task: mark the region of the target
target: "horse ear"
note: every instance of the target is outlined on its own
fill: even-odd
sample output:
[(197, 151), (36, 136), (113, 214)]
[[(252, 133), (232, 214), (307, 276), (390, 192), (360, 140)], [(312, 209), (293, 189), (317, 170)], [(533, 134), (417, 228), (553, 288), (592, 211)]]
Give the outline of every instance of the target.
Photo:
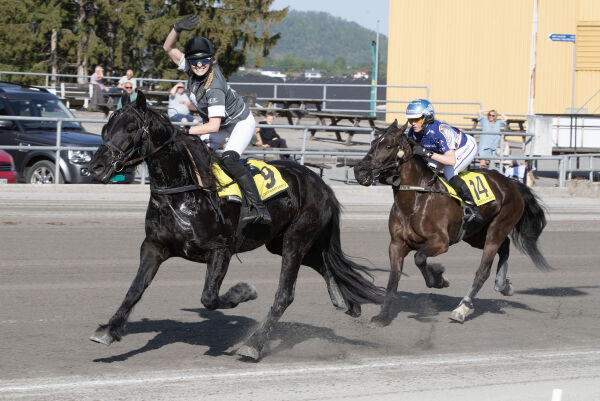
[(130, 96), (127, 94), (123, 94), (121, 97), (121, 104), (123, 107), (131, 103)]
[(138, 91), (138, 93), (135, 105), (136, 107), (137, 108), (145, 112), (147, 108), (147, 105), (146, 98), (142, 91)]
[(401, 128), (400, 126), (400, 134), (402, 135), (407, 130), (408, 126), (408, 122), (407, 122), (403, 124)]
[(398, 121), (396, 118), (392, 124), (391, 124), (390, 128), (392, 128), (397, 129), (398, 127)]

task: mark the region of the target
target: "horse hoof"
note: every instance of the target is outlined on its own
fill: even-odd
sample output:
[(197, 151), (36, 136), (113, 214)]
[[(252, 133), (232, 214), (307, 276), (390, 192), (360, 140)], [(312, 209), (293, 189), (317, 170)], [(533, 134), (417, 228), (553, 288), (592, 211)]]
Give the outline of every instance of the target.
[(255, 361), (259, 360), (261, 356), (259, 350), (254, 347), (248, 346), (249, 345), (244, 345), (238, 349), (237, 354), (245, 358), (251, 359)]
[(512, 285), (509, 281), (501, 292), (502, 295), (506, 296), (510, 296), (514, 295), (514, 290)]
[(89, 339), (94, 342), (104, 344), (108, 346), (109, 346), (114, 340), (111, 335), (107, 331), (103, 330), (97, 330)]
[(373, 326), (378, 327), (384, 327), (389, 325), (390, 323), (389, 319), (386, 317), (381, 315), (377, 315), (373, 317), (372, 317), (370, 322)]
[(460, 323), (463, 323), (467, 317), (473, 313), (474, 309), (475, 308), (470, 308), (470, 307), (463, 303), (463, 304), (459, 305), (456, 309), (452, 311), (449, 317), (452, 320), (456, 321)]
[(444, 279), (443, 280), (442, 288), (445, 288), (450, 286), (450, 284), (448, 280)]

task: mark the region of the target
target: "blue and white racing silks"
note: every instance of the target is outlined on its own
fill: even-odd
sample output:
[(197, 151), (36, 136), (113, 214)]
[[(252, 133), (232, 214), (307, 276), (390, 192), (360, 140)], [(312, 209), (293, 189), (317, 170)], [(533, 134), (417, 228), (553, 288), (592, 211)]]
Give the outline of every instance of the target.
[(411, 127), (408, 132), (408, 137), (418, 142), (426, 149), (436, 153), (443, 154), (452, 149), (453, 150), (459, 149), (467, 144), (467, 135), (463, 134), (461, 130), (441, 121), (434, 120), (434, 122), (428, 125), (426, 129), (418, 133), (414, 132), (413, 128)]

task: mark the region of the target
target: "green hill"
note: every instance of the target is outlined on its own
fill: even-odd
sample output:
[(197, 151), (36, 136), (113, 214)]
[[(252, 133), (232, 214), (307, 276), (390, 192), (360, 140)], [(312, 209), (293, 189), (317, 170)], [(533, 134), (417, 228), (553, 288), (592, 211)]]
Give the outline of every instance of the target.
[[(336, 59), (342, 57), (349, 66), (370, 65), (372, 60), (371, 51), (371, 43), (376, 40), (376, 32), (363, 27), (354, 22), (351, 22), (324, 12), (307, 12), (291, 10), (282, 22), (274, 26), (269, 30), (272, 35), (279, 32), (281, 36), (277, 44), (270, 53), (270, 58), (277, 59), (282, 59), (287, 56), (294, 56), (309, 62), (323, 62), (334, 63)], [(379, 34), (379, 63), (387, 63), (387, 36)]]

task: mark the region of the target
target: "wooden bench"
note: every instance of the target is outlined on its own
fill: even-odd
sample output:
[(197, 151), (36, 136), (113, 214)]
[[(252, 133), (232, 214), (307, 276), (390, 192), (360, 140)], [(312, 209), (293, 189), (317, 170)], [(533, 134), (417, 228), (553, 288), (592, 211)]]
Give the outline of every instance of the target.
[[(360, 121), (367, 121), (372, 129), (376, 129), (375, 122), (377, 116), (332, 113), (324, 112), (310, 112), (309, 115), (317, 118), (319, 125), (325, 126), (325, 128), (317, 130), (328, 131), (335, 131), (337, 141), (342, 141), (341, 132), (347, 132), (348, 136), (345, 142), (346, 146), (352, 145), (351, 144), (354, 133), (361, 133), (361, 131), (352, 130), (353, 127), (359, 127)], [(342, 127), (347, 128), (343, 131), (335, 130), (328, 130), (326, 127)], [(345, 125), (338, 125), (339, 122), (345, 120), (353, 124), (351, 126)], [(310, 129), (310, 139), (313, 139), (317, 129)], [(367, 134), (371, 132), (363, 132)]]
[[(290, 156), (295, 162), (300, 162), (301, 156), (301, 150), (290, 148), (266, 148), (254, 146), (250, 146), (246, 149), (259, 151), (262, 150), (277, 151), (277, 153), (273, 153), (258, 155), (254, 154), (249, 157), (251, 157), (265, 161), (280, 160), (282, 155), (278, 154), (278, 151), (297, 151), (297, 154), (291, 154)], [(304, 161), (304, 165), (310, 167), (318, 169), (320, 177), (323, 177), (324, 169), (329, 169), (333, 168), (332, 164), (335, 163), (332, 157), (325, 156), (321, 157), (305, 157)]]
[(308, 111), (301, 109), (282, 109), (278, 108), (270, 109), (259, 107), (251, 107), (249, 108), (255, 115), (264, 117), (269, 112), (273, 112), (276, 116), (281, 117), (285, 117), (290, 125), (298, 125), (303, 117), (307, 115)]

